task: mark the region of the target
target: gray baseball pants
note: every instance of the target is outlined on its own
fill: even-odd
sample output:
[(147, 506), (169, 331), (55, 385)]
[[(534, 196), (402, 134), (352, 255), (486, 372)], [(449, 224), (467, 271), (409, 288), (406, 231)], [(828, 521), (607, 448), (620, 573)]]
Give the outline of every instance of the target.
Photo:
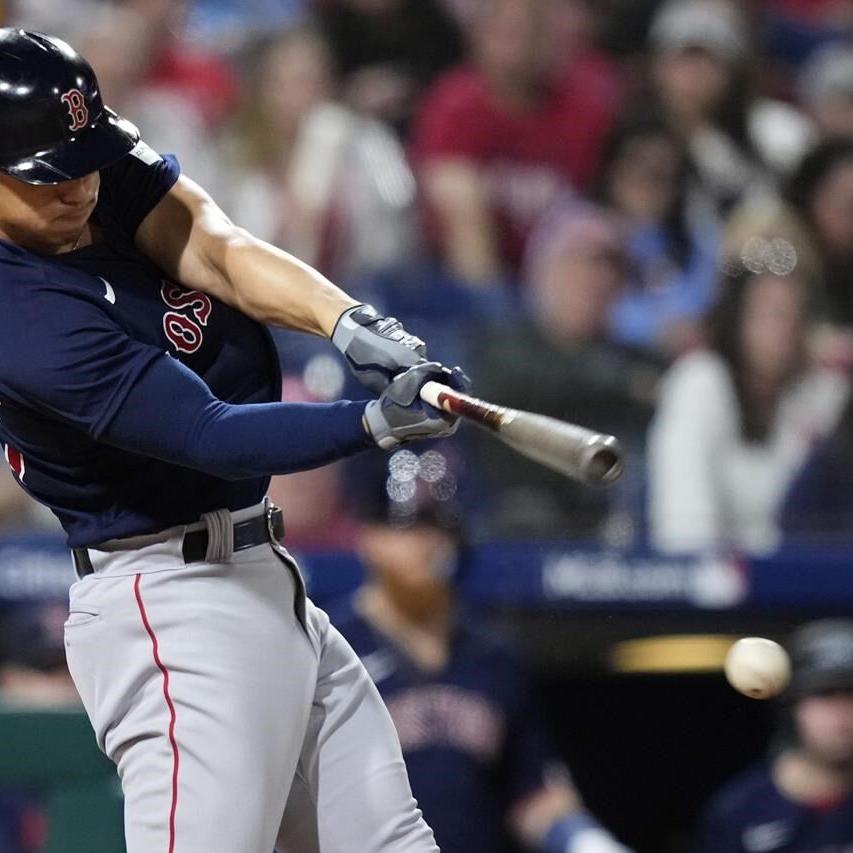
[[(412, 796), (395, 730), (380, 697), (356, 655), (323, 612), (306, 599), (296, 565), (281, 546), (272, 542), (187, 565), (182, 554), (183, 535), (195, 525), (88, 550), (95, 571), (72, 585), (65, 639), (68, 664), (102, 750), (116, 763), (125, 797), (125, 832), (128, 853), (271, 853), (274, 847), (289, 853), (434, 853), (439, 849)], [(256, 507), (220, 516), (236, 523), (262, 511)], [(215, 551), (222, 524), (207, 525)]]

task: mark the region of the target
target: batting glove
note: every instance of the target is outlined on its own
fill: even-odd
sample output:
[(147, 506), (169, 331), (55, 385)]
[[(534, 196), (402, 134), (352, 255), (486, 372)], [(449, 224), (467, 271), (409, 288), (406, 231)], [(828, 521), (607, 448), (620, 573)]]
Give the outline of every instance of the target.
[(363, 304), (346, 311), (339, 317), (331, 338), (332, 342), (344, 356), (353, 372), (362, 384), (378, 394), (382, 393), (389, 385), (396, 375), (426, 360), (426, 345), (421, 339), (407, 332), (399, 321), (392, 317), (384, 318), (371, 305)]
[(391, 382), (378, 399), (370, 401), (365, 408), (364, 419), (365, 425), (371, 436), (379, 447), (388, 450), (410, 440), (444, 437), (452, 435), (458, 427), (458, 418), (444, 413), (421, 400), (419, 396), (420, 388), (428, 381), (438, 381), (460, 391), (467, 391), (471, 385), (469, 379), (459, 367), (449, 370), (436, 362), (424, 362), (407, 370)]

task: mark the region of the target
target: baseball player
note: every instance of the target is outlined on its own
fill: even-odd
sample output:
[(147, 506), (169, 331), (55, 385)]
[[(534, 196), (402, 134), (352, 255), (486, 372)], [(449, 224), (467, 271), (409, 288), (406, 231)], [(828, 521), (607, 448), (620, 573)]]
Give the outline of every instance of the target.
[[(126, 836), (128, 853), (269, 853), (277, 842), (302, 851), (436, 851), (435, 842), (412, 797), (392, 723), (358, 658), (305, 595), (298, 569), (282, 545), (282, 514), (263, 499), (269, 475), (313, 467), (377, 445), (387, 449), (409, 439), (447, 435), (456, 425), (418, 401), (418, 389), (429, 378), (465, 387), (465, 375), (424, 360), (424, 345), (395, 322), (359, 305), (310, 268), (233, 226), (204, 192), (180, 174), (175, 158), (157, 154), (140, 141), (134, 127), (104, 106), (92, 68), (63, 41), (20, 30), (0, 28), (0, 436), (10, 465), (23, 488), (53, 510), (65, 528), (79, 580), (71, 588), (65, 643), (69, 668), (103, 750), (116, 762), (126, 801)], [(378, 400), (311, 405), (281, 404), (277, 358), (262, 322), (330, 337)], [(301, 806), (283, 815), (290, 792), (299, 788)]]
[(791, 683), (784, 697), (786, 703), (781, 750), (775, 750), (772, 758), (751, 767), (726, 784), (711, 800), (702, 819), (695, 850), (699, 853), (851, 853), (853, 849), (853, 621), (848, 619), (825, 619), (803, 625), (793, 633), (789, 645), (792, 667)]
[[(368, 570), (368, 581), (353, 597), (330, 609), (333, 619), (362, 660), (388, 706), (399, 735), (412, 787), (443, 853), (504, 853), (516, 842), (542, 853), (630, 853), (586, 812), (566, 770), (552, 750), (538, 720), (529, 685), (518, 660), (504, 642), (482, 628), (458, 607), (453, 590), (460, 563), (461, 513), (452, 496), (457, 485), (449, 456), (432, 447), (419, 454), (405, 448), (391, 455), (382, 483), (359, 503), (364, 522), (359, 533), (359, 552)], [(360, 465), (361, 484), (370, 481)]]

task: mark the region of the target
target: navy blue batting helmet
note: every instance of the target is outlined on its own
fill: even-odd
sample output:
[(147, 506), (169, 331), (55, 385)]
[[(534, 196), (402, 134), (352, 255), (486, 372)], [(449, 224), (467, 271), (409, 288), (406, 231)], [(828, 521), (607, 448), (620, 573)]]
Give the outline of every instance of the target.
[(29, 184), (54, 184), (82, 177), (115, 162), (129, 152), (138, 141), (138, 130), (104, 105), (95, 73), (87, 61), (62, 40), (16, 28), (0, 28), (0, 171)]
[(822, 692), (840, 690), (853, 690), (853, 619), (825, 619), (803, 625), (790, 638), (789, 649), (791, 654), (792, 674), (788, 695), (795, 699)]

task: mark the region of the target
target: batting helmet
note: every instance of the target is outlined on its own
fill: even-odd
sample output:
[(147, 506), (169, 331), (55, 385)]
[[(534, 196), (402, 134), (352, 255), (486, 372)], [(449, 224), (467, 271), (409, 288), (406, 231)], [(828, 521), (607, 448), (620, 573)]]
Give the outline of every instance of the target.
[(792, 676), (789, 692), (790, 698), (797, 699), (816, 693), (832, 690), (853, 690), (853, 620), (839, 619), (827, 619), (810, 623), (798, 629), (791, 638), (789, 645), (792, 663)]
[(117, 161), (133, 148), (139, 138), (137, 129), (104, 105), (95, 73), (89, 64), (65, 42), (55, 38), (15, 28), (0, 28), (0, 171), (29, 184), (54, 184), (82, 177)]

